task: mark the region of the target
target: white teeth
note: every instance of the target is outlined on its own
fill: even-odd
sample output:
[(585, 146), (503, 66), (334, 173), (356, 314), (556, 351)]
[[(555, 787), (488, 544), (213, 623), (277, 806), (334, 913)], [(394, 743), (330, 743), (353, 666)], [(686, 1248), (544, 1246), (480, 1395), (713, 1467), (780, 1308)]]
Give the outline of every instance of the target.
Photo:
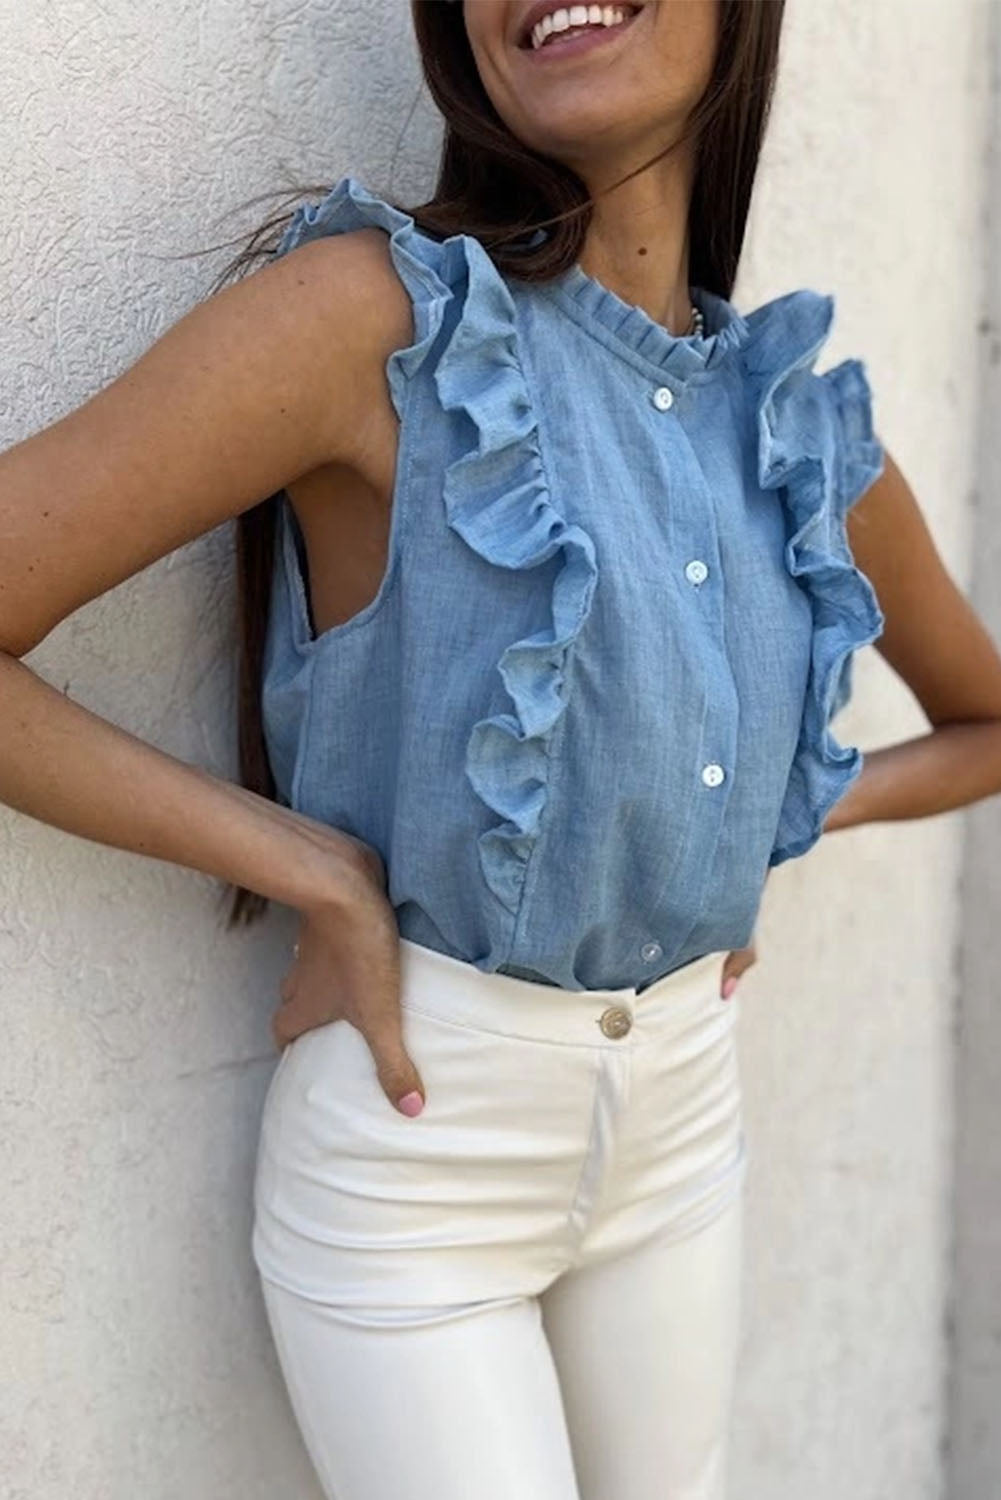
[(617, 5), (605, 5), (591, 4), (557, 8), (540, 19), (531, 30), (531, 47), (536, 50), (546, 43), (549, 36), (554, 33), (564, 33), (591, 25), (610, 27), (618, 24), (625, 20), (631, 11)]

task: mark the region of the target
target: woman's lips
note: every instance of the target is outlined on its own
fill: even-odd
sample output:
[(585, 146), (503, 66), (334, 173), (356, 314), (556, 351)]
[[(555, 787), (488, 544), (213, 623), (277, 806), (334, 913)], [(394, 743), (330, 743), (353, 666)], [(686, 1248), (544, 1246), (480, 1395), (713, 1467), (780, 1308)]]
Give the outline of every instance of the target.
[(626, 16), (624, 21), (611, 27), (594, 25), (572, 37), (547, 41), (540, 48), (534, 48), (529, 40), (527, 47), (519, 48), (534, 62), (550, 62), (563, 58), (568, 60), (598, 48), (606, 47), (621, 39), (646, 7), (641, 7)]

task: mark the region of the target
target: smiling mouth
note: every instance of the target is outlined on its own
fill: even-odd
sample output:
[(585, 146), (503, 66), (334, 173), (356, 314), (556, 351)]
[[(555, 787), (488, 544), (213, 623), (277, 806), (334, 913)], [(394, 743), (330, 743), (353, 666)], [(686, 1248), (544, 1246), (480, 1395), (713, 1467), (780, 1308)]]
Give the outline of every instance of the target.
[[(599, 23), (591, 23), (577, 27), (571, 26), (559, 32), (551, 31), (544, 39), (540, 47), (533, 46), (532, 36), (536, 22), (529, 26), (518, 44), (519, 49), (537, 53), (551, 46), (555, 49), (567, 44), (560, 39), (565, 36), (568, 42), (592, 34), (615, 34), (628, 28), (643, 8), (642, 4), (631, 3), (627, 0), (612, 0), (613, 7), (625, 12), (625, 19), (610, 26), (605, 26)], [(559, 8), (571, 10), (577, 7), (569, 5)]]

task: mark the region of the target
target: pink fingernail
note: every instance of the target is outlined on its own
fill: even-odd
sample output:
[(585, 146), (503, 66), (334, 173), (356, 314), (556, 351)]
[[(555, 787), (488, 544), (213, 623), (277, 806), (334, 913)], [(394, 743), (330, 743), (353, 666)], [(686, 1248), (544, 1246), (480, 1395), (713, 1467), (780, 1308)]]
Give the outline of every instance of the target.
[(412, 1091), (398, 1101), (398, 1107), (406, 1116), (414, 1117), (420, 1114), (424, 1106), (424, 1102), (421, 1095), (418, 1091)]
[(729, 999), (737, 985), (738, 979), (734, 976), (730, 976), (725, 982), (722, 988), (722, 999)]

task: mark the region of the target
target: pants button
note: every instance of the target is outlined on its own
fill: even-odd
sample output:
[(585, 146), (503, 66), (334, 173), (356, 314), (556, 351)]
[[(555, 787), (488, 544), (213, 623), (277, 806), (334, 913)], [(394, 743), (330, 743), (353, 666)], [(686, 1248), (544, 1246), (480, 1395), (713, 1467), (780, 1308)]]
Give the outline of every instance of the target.
[(599, 1019), (599, 1024), (604, 1034), (611, 1038), (619, 1038), (623, 1036), (630, 1030), (632, 1023), (632, 1018), (629, 1012), (621, 1007), (614, 1006), (608, 1008)]

